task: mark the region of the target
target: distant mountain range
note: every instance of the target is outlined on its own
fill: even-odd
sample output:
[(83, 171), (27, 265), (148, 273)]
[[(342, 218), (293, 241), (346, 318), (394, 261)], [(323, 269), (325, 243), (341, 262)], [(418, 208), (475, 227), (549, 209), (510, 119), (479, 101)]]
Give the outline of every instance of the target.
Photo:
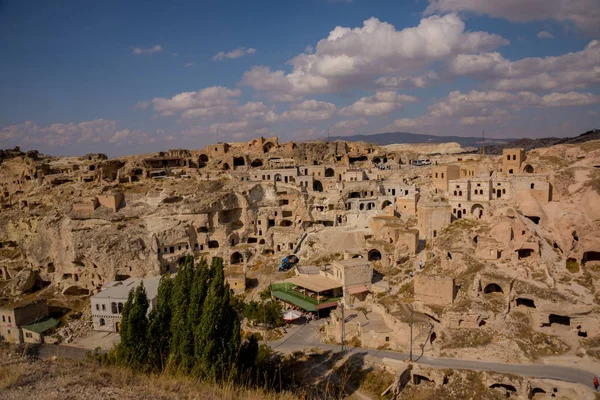
[[(464, 148), (470, 147), (479, 149), (481, 145), (481, 137), (439, 136), (424, 134), (419, 134), (404, 132), (392, 132), (367, 135), (339, 136), (330, 137), (330, 141), (340, 140), (349, 141), (363, 141), (380, 145), (397, 144), (436, 143), (442, 143), (455, 142), (460, 144)], [(485, 149), (487, 154), (501, 154), (503, 148), (518, 147), (522, 147), (528, 150), (536, 148), (553, 146), (559, 144), (570, 144), (581, 143), (592, 140), (600, 140), (600, 129), (594, 129), (574, 137), (560, 138), (551, 137), (547, 138), (531, 139), (527, 138), (485, 139)]]
[[(397, 144), (428, 143), (441, 143), (456, 142), (460, 144), (462, 148), (469, 147), (474, 147), (479, 148), (481, 145), (481, 137), (440, 136), (424, 134), (419, 134), (404, 132), (391, 132), (367, 135), (340, 136), (330, 137), (331, 141), (339, 140), (352, 141), (363, 141), (380, 145)], [(486, 144), (505, 144), (519, 139), (513, 138), (508, 138), (504, 139), (486, 139)]]

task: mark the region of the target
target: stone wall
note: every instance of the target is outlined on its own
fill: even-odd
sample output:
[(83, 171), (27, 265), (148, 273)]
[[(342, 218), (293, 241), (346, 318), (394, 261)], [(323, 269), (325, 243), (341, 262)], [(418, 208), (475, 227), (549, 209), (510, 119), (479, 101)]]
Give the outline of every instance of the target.
[(414, 287), (415, 299), (426, 304), (445, 305), (453, 304), (455, 289), (454, 279), (452, 278), (440, 276), (426, 276), (421, 274), (417, 274), (414, 279)]

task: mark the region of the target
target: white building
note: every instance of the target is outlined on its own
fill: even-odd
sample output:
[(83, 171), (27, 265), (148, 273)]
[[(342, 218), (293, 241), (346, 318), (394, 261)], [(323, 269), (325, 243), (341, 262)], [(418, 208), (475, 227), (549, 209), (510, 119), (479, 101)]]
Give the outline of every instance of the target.
[(138, 278), (130, 278), (123, 281), (112, 281), (103, 286), (100, 292), (91, 297), (91, 305), (94, 331), (119, 332), (123, 306), (127, 300), (129, 292), (137, 287), (142, 281), (146, 291), (149, 303), (149, 308), (148, 313), (156, 304), (156, 300), (159, 282), (161, 277)]

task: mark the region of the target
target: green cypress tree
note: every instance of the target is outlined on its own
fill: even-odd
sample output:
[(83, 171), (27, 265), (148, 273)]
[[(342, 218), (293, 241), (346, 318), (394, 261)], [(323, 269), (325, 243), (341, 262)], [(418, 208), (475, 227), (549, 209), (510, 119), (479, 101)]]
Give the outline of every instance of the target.
[(149, 303), (146, 291), (142, 281), (135, 289), (132, 306), (128, 318), (129, 332), (128, 332), (131, 343), (131, 363), (134, 368), (138, 370), (143, 370), (147, 369), (148, 357), (148, 320), (147, 316)]
[(188, 316), (189, 325), (188, 330), (193, 340), (193, 346), (191, 355), (194, 358), (189, 360), (188, 370), (194, 370), (194, 374), (198, 372), (197, 363), (199, 358), (202, 353), (202, 349), (197, 348), (196, 332), (197, 332), (196, 328), (200, 323), (203, 312), (203, 307), (210, 283), (210, 270), (204, 258), (203, 257), (195, 268), (193, 282), (190, 295), (190, 302)]
[[(189, 363), (187, 360), (188, 354), (193, 351), (193, 339), (188, 319), (188, 312), (190, 301), (190, 295), (194, 271), (192, 256), (188, 256), (180, 262), (177, 274), (173, 283), (171, 302), (172, 317), (170, 330), (172, 335), (168, 367), (178, 369), (182, 367), (186, 368)], [(186, 365), (181, 364), (186, 358)]]
[(131, 359), (131, 355), (134, 341), (130, 321), (130, 313), (134, 300), (134, 293), (132, 289), (128, 294), (128, 298), (124, 305), (121, 313), (120, 330), (120, 343), (116, 346), (115, 355), (116, 362), (123, 365), (128, 365)]
[(156, 301), (156, 305), (151, 312), (149, 318), (148, 349), (148, 356), (150, 371), (162, 371), (165, 367), (166, 362), (168, 358), (171, 338), (172, 336), (170, 328), (172, 315), (171, 310), (171, 297), (173, 282), (169, 275), (164, 275), (161, 279), (159, 284)]
[(214, 257), (211, 264), (212, 274), (212, 280), (204, 303), (202, 316), (199, 324), (196, 328), (196, 343), (195, 348), (202, 352), (197, 356), (197, 370), (207, 378), (213, 380), (220, 380), (229, 377), (229, 371), (235, 369), (234, 361), (238, 354), (240, 343), (240, 326), (237, 314), (231, 305), (229, 286), (225, 284), (222, 260)]

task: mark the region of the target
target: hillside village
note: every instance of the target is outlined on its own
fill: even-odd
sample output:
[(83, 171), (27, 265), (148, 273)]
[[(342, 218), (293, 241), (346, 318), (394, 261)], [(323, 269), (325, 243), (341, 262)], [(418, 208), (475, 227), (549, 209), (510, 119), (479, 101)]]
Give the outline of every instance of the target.
[[(66, 340), (55, 332), (59, 322), (51, 309), (82, 310), (96, 331), (119, 332), (121, 310), (131, 288), (143, 281), (152, 302), (161, 274), (176, 273), (179, 260), (186, 256), (224, 259), (226, 279), (234, 293), (250, 301), (266, 290), (287, 309), (295, 309), (321, 322), (321, 340), (330, 343), (354, 343), (360, 347), (396, 350), (433, 356), (513, 362), (548, 359), (560, 365), (590, 366), (600, 361), (600, 141), (555, 146), (527, 151), (522, 148), (504, 148), (502, 155), (455, 153), (430, 154), (419, 147), (419, 152), (359, 142), (279, 142), (275, 136), (242, 143), (218, 143), (199, 150), (176, 149), (152, 154), (109, 159), (101, 153), (76, 157), (50, 157), (34, 151), (5, 150), (0, 153), (0, 336), (12, 343)], [(293, 255), (300, 261), (280, 272), (282, 260)]]

